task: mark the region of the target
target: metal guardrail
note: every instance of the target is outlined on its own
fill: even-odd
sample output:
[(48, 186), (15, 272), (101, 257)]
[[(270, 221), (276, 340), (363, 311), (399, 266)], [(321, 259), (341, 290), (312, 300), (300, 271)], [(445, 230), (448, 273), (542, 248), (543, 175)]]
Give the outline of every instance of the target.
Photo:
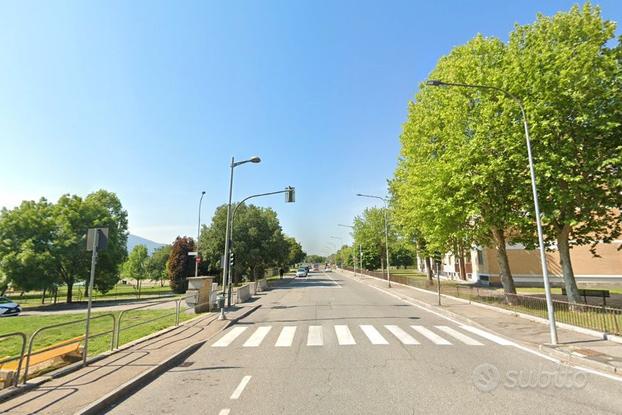
[[(17, 371), (15, 378), (13, 382), (15, 387), (18, 385), (22, 366), (23, 360), (25, 353), (27, 339), (25, 333), (21, 332), (12, 332), (14, 333), (2, 334), (1, 333), (0, 338), (16, 337), (20, 337), (22, 340), (21, 351), (19, 355), (19, 359)], [(9, 358), (0, 359), (0, 365), (6, 362), (15, 360), (16, 358), (12, 356), (8, 357)]]
[[(86, 322), (86, 318), (82, 319), (42, 327), (36, 330), (31, 336), (28, 345), (28, 351), (24, 373), (24, 384), (27, 380), (34, 341), (38, 334), (46, 330), (84, 322)], [(115, 338), (115, 330), (117, 319), (113, 313), (107, 313), (91, 317), (90, 321), (103, 318), (111, 317), (113, 321), (113, 325), (111, 330), (109, 330), (89, 336), (89, 339), (91, 339), (105, 335), (112, 334), (110, 349), (111, 351), (113, 349)], [(75, 342), (75, 339), (71, 339), (53, 345), (45, 350), (52, 350)]]
[(176, 315), (175, 322), (175, 326), (178, 326), (179, 317), (178, 315), (180, 302), (185, 298), (179, 297), (171, 300), (154, 302), (153, 302), (121, 311), (118, 318), (116, 328), (114, 349), (119, 348), (119, 341), (121, 333), (121, 325), (123, 316), (130, 312), (145, 309), (151, 307), (174, 302), (175, 304), (175, 312), (156, 317), (151, 319), (134, 324), (127, 327), (124, 329), (129, 329), (140, 325), (149, 323), (172, 315)]

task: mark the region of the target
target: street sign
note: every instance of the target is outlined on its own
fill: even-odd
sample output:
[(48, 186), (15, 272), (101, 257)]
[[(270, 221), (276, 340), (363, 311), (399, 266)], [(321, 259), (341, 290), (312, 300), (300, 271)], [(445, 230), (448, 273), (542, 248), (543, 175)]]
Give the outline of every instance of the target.
[(108, 239), (108, 228), (90, 228), (87, 232), (87, 244), (86, 251), (93, 251), (93, 246), (95, 242), (95, 233), (98, 232), (97, 245), (97, 252), (105, 249), (107, 245)]
[(192, 251), (188, 252), (188, 255), (191, 256), (197, 256), (198, 254), (198, 252), (196, 251)]

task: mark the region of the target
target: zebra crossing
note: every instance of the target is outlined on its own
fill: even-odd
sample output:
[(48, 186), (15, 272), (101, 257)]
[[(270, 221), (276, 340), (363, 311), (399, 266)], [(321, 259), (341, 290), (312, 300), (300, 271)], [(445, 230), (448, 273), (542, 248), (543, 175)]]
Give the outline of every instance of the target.
[[(436, 325), (427, 327), (422, 325), (411, 325), (403, 327), (393, 324), (381, 325), (377, 327), (371, 324), (364, 324), (350, 325), (341, 324), (332, 326), (311, 325), (305, 327), (291, 326), (274, 327), (270, 325), (259, 325), (253, 329), (248, 326), (234, 326), (210, 346), (217, 348), (230, 347), (256, 348), (263, 345), (285, 348), (293, 346), (297, 336), (302, 337), (301, 343), (311, 348), (335, 343), (340, 346), (354, 346), (358, 344), (369, 344), (379, 346), (384, 346), (392, 344), (401, 344), (407, 346), (415, 346), (429, 344), (440, 346), (462, 345), (471, 346), (486, 346), (486, 341), (504, 346), (513, 344), (512, 342), (474, 327), (466, 325), (459, 325), (460, 330), (446, 325)], [(334, 336), (329, 335), (334, 332)]]

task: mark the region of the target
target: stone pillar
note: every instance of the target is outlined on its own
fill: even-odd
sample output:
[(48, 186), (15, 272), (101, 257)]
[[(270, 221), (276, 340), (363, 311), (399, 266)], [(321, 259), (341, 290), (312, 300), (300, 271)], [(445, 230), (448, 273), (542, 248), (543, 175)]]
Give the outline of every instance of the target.
[(191, 277), (187, 278), (188, 284), (188, 289), (186, 292), (186, 302), (190, 307), (194, 307), (195, 313), (205, 312), (210, 310), (210, 299), (214, 277), (208, 276), (199, 276), (197, 277)]

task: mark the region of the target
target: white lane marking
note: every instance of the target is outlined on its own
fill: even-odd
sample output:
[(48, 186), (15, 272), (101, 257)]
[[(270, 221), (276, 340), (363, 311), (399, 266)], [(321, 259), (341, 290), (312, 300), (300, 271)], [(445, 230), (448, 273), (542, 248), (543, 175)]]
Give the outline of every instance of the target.
[(416, 325), (411, 325), (412, 328), (427, 338), (434, 343), (438, 345), (451, 345), (452, 343), (441, 337), (435, 333), (425, 327)]
[(514, 345), (514, 343), (505, 339), (472, 326), (464, 325), (460, 325), (461, 328), (475, 334), (501, 345), (507, 346), (508, 345)]
[(230, 397), (230, 399), (235, 400), (239, 398), (247, 385), (249, 382), (252, 376), (248, 375), (247, 375), (242, 378), (242, 379)]
[(448, 326), (438, 325), (437, 324), (436, 328), (459, 340), (464, 343), (468, 345), (483, 346), (482, 343), (472, 338), (467, 336)]
[(332, 276), (325, 272), (324, 271), (324, 275), (331, 279), (334, 285), (338, 288), (343, 288), (342, 285), (337, 282)]
[(230, 408), (225, 408), (221, 410), (218, 415), (229, 415), (230, 411)]
[(293, 342), (296, 330), (296, 326), (286, 326), (283, 327), (275, 345), (277, 347), (290, 347)]
[(385, 325), (385, 328), (389, 331), (396, 337), (405, 345), (415, 345), (420, 344), (418, 341), (405, 331), (396, 325)]
[(372, 344), (384, 345), (388, 344), (387, 340), (380, 334), (380, 332), (371, 325), (360, 325), (361, 330), (363, 331), (368, 338)]
[(309, 326), (308, 331), (307, 346), (322, 346), (323, 344), (323, 335), (322, 326)]
[[(512, 346), (522, 351), (539, 357), (545, 360), (558, 364), (565, 364), (583, 372), (592, 374), (622, 383), (622, 378), (616, 375), (611, 375), (607, 373), (603, 373), (593, 369), (569, 363), (547, 355), (543, 353), (518, 344), (505, 339), (502, 339)], [(414, 302), (419, 300), (411, 299), (414, 301), (410, 301), (400, 296), (387, 291), (378, 287), (373, 286), (348, 275), (342, 274), (346, 277), (368, 287), (376, 290), (393, 297), (403, 302), (419, 309), (435, 315), (443, 319), (459, 325), (463, 324), (461, 321), (447, 316), (438, 312), (436, 312)], [(394, 284), (404, 287), (423, 291), (424, 290), (398, 283)]]
[(356, 343), (347, 325), (335, 325), (334, 327), (337, 338), (339, 345), (355, 345)]
[(229, 345), (240, 335), (248, 328), (246, 327), (235, 327), (232, 329), (211, 346), (214, 347), (225, 347)]
[(258, 347), (262, 342), (270, 330), (271, 330), (272, 326), (264, 326), (256, 328), (256, 330), (248, 339), (243, 345), (243, 347)]

